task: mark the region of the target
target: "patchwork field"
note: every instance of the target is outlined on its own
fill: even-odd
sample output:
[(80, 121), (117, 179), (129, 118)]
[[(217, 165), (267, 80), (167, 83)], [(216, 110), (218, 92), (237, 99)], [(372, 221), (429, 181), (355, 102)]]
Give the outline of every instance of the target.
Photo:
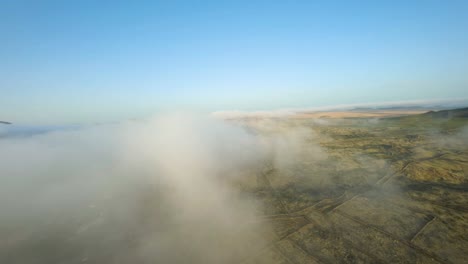
[(307, 117), (302, 114), (277, 117), (253, 116), (223, 120), (200, 120), (183, 116), (164, 118), (154, 123), (141, 122), (16, 136), (0, 138), (2, 186), (0, 204), (3, 214), (0, 223), (0, 263), (274, 263), (466, 263), (468, 243), (468, 108), (419, 114), (395, 113), (383, 117), (370, 113), (358, 117), (334, 118)]
[(265, 235), (269, 242), (258, 250), (256, 254), (246, 256), (242, 263), (466, 263), (468, 243), (468, 137), (466, 109), (454, 111), (445, 111), (376, 119), (365, 114), (358, 118), (332, 119), (325, 117), (317, 119), (304, 114), (290, 118), (244, 118), (235, 121), (258, 133), (268, 135), (293, 133), (299, 129), (311, 146), (304, 146), (307, 151), (299, 153), (293, 162), (279, 168), (273, 164), (266, 164), (262, 174), (257, 175), (255, 181), (245, 181), (238, 183), (242, 190), (254, 196), (263, 203), (263, 212), (258, 212), (266, 226), (272, 225), (271, 234)]

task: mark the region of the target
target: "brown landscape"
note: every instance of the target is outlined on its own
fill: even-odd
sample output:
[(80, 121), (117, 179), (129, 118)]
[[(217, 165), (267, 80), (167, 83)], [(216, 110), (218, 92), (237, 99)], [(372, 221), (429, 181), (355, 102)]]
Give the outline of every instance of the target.
[(155, 121), (130, 121), (124, 124), (101, 125), (15, 137), (5, 136), (0, 139), (0, 172), (3, 176), (0, 195), (0, 205), (4, 214), (0, 226), (0, 263), (316, 263), (466, 263), (468, 243), (468, 108), (450, 110), (417, 112), (397, 111), (323, 112), (281, 116), (248, 116), (219, 120), (191, 118), (180, 115), (159, 118)]
[[(273, 227), (264, 245), (256, 245), (258, 249), (256, 254), (245, 257), (244, 263), (462, 263), (466, 262), (468, 243), (468, 150), (468, 109), (451, 111), (430, 112), (422, 114), (418, 111), (335, 112), (302, 113), (288, 118), (279, 118), (267, 121), (254, 118), (243, 119), (239, 122), (255, 128), (262, 133), (287, 133), (299, 129), (307, 131), (305, 148), (313, 152), (301, 152), (288, 168), (277, 168), (273, 165), (266, 165), (262, 173), (255, 176), (255, 180), (239, 184), (245, 192), (253, 193), (265, 205), (261, 221)], [(274, 122), (275, 130), (266, 129), (262, 123)], [(314, 119), (319, 117), (324, 123)]]

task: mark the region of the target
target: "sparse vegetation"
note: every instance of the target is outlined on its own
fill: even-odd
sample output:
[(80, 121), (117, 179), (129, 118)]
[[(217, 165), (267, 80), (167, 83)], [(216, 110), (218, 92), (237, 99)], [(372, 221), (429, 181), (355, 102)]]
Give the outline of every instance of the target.
[(464, 111), (447, 111), (378, 120), (372, 123), (366, 118), (335, 120), (324, 125), (317, 125), (306, 119), (276, 119), (280, 127), (305, 127), (317, 134), (320, 144), (328, 154), (326, 159), (314, 162), (314, 166), (308, 166), (308, 157), (302, 157), (288, 173), (282, 173), (273, 168), (264, 173), (250, 190), (265, 204), (264, 220), (275, 226), (276, 236), (262, 252), (266, 252), (250, 258), (248, 263), (459, 263), (465, 262), (468, 233), (468, 149), (467, 132), (462, 128), (468, 126), (468, 119), (456, 113)]
[[(227, 121), (192, 118), (183, 115), (163, 116), (156, 120), (44, 133), (23, 138), (7, 137), (0, 139), (2, 188), (0, 204), (6, 214), (0, 226), (5, 243), (0, 245), (0, 263), (155, 263), (342, 263), (464, 263), (468, 246), (468, 118), (461, 116), (434, 113), (385, 118), (299, 118), (295, 116), (234, 118)], [(29, 165), (25, 167), (18, 160), (27, 160)], [(14, 207), (8, 202), (14, 199)]]

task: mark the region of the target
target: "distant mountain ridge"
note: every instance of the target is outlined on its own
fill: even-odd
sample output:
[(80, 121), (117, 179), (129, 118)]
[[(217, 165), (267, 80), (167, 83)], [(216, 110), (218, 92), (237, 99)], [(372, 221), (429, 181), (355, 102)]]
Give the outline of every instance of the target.
[(464, 108), (454, 109), (449, 110), (431, 111), (428, 112), (420, 115), (425, 116), (433, 118), (452, 118), (456, 117), (463, 118), (468, 118), (468, 107)]
[(418, 114), (401, 116), (393, 117), (384, 117), (385, 119), (390, 120), (405, 120), (413, 122), (418, 122), (424, 120), (434, 120), (432, 121), (441, 120), (448, 120), (456, 118), (460, 119), (468, 118), (468, 106), (463, 108), (458, 108), (446, 110), (430, 110), (426, 112)]
[(428, 110), (426, 111), (433, 110), (442, 110), (447, 108), (438, 107), (434, 107), (414, 106), (386, 106), (384, 107), (357, 107), (349, 110), (349, 111), (354, 112), (358, 112), (379, 111), (408, 111), (421, 110), (421, 111)]
[(12, 124), (12, 123), (4, 121), (0, 121), (0, 124), (4, 124), (8, 125)]

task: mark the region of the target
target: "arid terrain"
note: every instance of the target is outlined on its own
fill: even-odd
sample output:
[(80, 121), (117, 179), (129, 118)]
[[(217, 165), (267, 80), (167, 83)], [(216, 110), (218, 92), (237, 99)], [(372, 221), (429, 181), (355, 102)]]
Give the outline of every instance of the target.
[(373, 112), (342, 114), (335, 118), (298, 115), (240, 117), (223, 120), (182, 115), (171, 115), (149, 120), (69, 129), (53, 127), (49, 130), (17, 130), (0, 137), (0, 172), (2, 176), (0, 207), (3, 214), (0, 223), (0, 263), (268, 263), (466, 263), (468, 242), (468, 108), (455, 110), (420, 113), (387, 112), (384, 116)]
[[(376, 119), (373, 113), (363, 114), (358, 118), (330, 119), (328, 114), (320, 119), (310, 118), (304, 115), (280, 118), (245, 118), (236, 121), (260, 133), (269, 134), (300, 129), (307, 135), (314, 135), (310, 140), (312, 153), (304, 152), (288, 165), (278, 169), (273, 165), (265, 165), (263, 172), (253, 180), (240, 183), (241, 188), (248, 193), (252, 193), (263, 202), (264, 211), (260, 213), (263, 222), (273, 227), (271, 231), (263, 233), (268, 243), (257, 245), (257, 254), (245, 256), (244, 263), (465, 263), (468, 256), (468, 126), (467, 109), (433, 112)], [(339, 114), (340, 117), (358, 117), (353, 114)], [(275, 129), (269, 130), (265, 124), (274, 124)], [(308, 114), (316, 118), (321, 113)]]

